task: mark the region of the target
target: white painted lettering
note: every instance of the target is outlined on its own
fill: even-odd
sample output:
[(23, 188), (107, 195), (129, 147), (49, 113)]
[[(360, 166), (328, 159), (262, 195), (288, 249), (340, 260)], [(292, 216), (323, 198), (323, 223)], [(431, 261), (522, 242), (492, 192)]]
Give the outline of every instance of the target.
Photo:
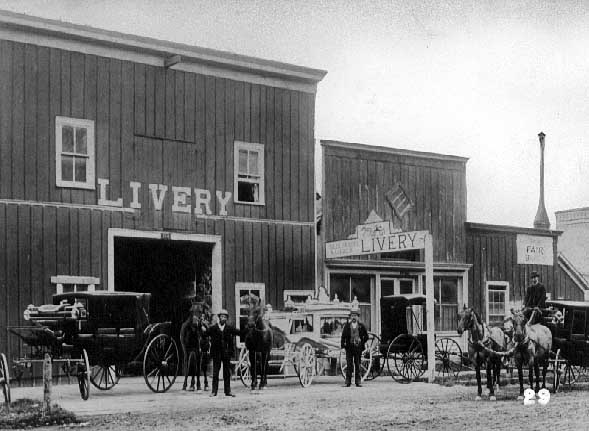
[(198, 215), (202, 215), (203, 214), (201, 206), (205, 205), (204, 206), (206, 215), (211, 215), (212, 213), (210, 208), (210, 204), (211, 194), (209, 190), (194, 188), (195, 196), (195, 206), (194, 213)]
[(139, 182), (132, 181), (129, 183), (131, 190), (132, 188), (132, 201), (130, 204), (130, 208), (136, 209), (140, 209), (141, 208), (141, 204), (138, 197), (139, 195), (139, 190), (141, 187), (141, 183)]
[(190, 213), (191, 209), (190, 204), (186, 203), (187, 197), (191, 197), (191, 188), (187, 187), (180, 187), (172, 186), (173, 198), (173, 202), (172, 211), (177, 212), (181, 212)]
[(98, 178), (98, 183), (100, 187), (98, 205), (117, 207), (123, 207), (123, 199), (119, 197), (116, 201), (106, 199), (106, 189), (109, 184), (109, 179)]
[(163, 206), (163, 202), (168, 188), (166, 185), (158, 184), (149, 184), (149, 187), (154, 205), (155, 210), (161, 211)]
[(219, 215), (222, 216), (227, 216), (226, 206), (229, 200), (232, 196), (232, 192), (226, 192), (223, 198), (223, 193), (224, 192), (216, 190), (216, 195), (219, 205)]

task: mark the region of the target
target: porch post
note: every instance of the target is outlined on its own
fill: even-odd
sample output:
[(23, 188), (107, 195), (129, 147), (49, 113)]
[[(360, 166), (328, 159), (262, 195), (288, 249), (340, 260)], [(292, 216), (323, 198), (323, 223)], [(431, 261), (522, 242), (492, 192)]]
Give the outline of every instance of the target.
[(427, 375), (429, 383), (433, 383), (435, 378), (435, 330), (434, 307), (434, 293), (433, 270), (433, 254), (432, 235), (428, 232), (425, 237), (425, 274), (426, 296), (426, 313), (427, 335), (427, 348), (428, 366)]

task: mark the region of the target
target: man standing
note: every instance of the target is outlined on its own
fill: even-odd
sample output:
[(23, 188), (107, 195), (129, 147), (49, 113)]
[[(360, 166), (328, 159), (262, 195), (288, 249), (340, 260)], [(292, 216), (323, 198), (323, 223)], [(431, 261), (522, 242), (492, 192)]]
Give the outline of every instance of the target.
[(341, 348), (345, 349), (347, 366), (345, 380), (345, 386), (349, 387), (351, 384), (352, 371), (355, 375), (355, 385), (361, 388), (361, 379), (360, 362), (365, 343), (368, 341), (368, 333), (365, 326), (359, 322), (359, 309), (351, 309), (350, 314), (350, 320), (344, 326), (341, 338)]
[(223, 367), (224, 392), (226, 396), (235, 396), (231, 391), (230, 385), (231, 373), (231, 366), (230, 362), (234, 352), (234, 336), (240, 335), (240, 331), (233, 326), (227, 323), (228, 315), (227, 310), (223, 309), (218, 313), (218, 323), (212, 326), (206, 330), (206, 335), (210, 336), (211, 350), (211, 355), (213, 362), (213, 371), (212, 392), (210, 396), (212, 397), (217, 395), (219, 380), (219, 371), (222, 363)]
[(532, 284), (526, 289), (523, 306), (524, 306), (524, 315), (528, 320), (531, 315), (534, 308), (537, 307), (541, 309), (546, 309), (546, 290), (544, 285), (539, 282), (539, 275), (537, 271), (532, 271), (530, 275), (532, 282)]

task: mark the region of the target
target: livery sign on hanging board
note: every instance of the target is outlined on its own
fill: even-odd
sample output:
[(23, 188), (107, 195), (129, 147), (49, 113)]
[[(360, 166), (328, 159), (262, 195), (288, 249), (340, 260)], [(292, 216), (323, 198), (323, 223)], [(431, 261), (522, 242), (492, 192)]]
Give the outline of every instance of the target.
[(547, 265), (552, 266), (554, 261), (553, 248), (553, 241), (552, 237), (536, 236), (520, 234), (516, 238), (517, 250), (517, 264), (524, 264)]
[(383, 232), (383, 235), (366, 235), (367, 231), (362, 235), (358, 235), (358, 238), (344, 240), (331, 242), (326, 243), (326, 259), (342, 257), (394, 252), (421, 249), (425, 247), (425, 238), (429, 231), (412, 231), (410, 232)]

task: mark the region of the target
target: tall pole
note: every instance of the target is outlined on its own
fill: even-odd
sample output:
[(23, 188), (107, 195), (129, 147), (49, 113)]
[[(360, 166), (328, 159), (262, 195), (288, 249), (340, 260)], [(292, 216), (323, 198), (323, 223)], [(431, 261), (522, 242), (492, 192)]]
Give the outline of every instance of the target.
[(545, 206), (544, 195), (544, 157), (545, 139), (545, 135), (542, 131), (538, 134), (540, 145), (541, 154), (540, 171), (540, 188), (539, 203), (536, 215), (534, 221), (534, 228), (541, 229), (550, 229), (550, 223)]
[(427, 342), (427, 352), (429, 360), (427, 362), (428, 366), (427, 377), (429, 383), (434, 383), (435, 379), (435, 339), (434, 298), (433, 265), (433, 242), (431, 233), (428, 232), (425, 238), (424, 250), (425, 270), (426, 298), (426, 320)]

